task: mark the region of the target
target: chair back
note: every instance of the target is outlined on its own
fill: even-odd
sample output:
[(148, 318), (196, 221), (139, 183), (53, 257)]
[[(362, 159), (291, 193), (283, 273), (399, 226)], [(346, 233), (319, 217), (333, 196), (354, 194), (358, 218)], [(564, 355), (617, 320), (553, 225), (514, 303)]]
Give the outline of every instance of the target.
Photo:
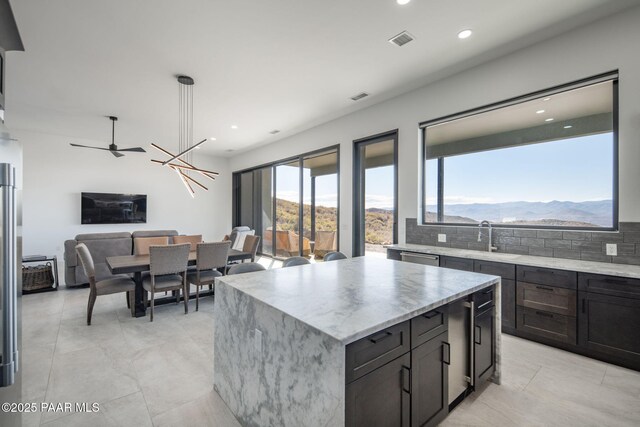
[(231, 245), (231, 241), (224, 241), (220, 242), (201, 243), (197, 244), (196, 255), (197, 253), (197, 270), (210, 270), (227, 266), (228, 252)]
[(92, 286), (95, 279), (95, 267), (93, 259), (87, 246), (83, 243), (80, 243), (74, 247), (80, 259), (84, 269), (86, 275), (89, 279)]
[(202, 235), (178, 235), (173, 237), (173, 243), (176, 244), (190, 243), (191, 247), (191, 251), (196, 251), (197, 245), (203, 242)]
[(294, 257), (290, 257), (283, 261), (282, 267), (285, 268), (295, 266), (305, 265), (310, 264), (310, 261), (303, 257), (298, 256)]
[(181, 273), (187, 270), (188, 261), (191, 244), (186, 243), (185, 244), (158, 246), (152, 246), (149, 248), (150, 256), (150, 273), (154, 276), (159, 275), (174, 274)]
[(252, 254), (252, 262), (255, 261), (255, 258), (260, 240), (260, 236), (252, 235), (247, 235), (245, 238), (242, 251), (244, 252), (248, 252)]
[(252, 262), (250, 263), (243, 263), (237, 264), (233, 266), (228, 270), (227, 275), (231, 275), (247, 273), (267, 270), (264, 266), (258, 263)]
[(150, 255), (149, 247), (153, 245), (154, 246), (169, 245), (169, 236), (159, 236), (157, 237), (136, 237), (133, 239), (134, 243), (134, 255)]
[(346, 255), (341, 252), (337, 251), (327, 253), (324, 257), (324, 261), (333, 261), (337, 260), (346, 259), (347, 257)]

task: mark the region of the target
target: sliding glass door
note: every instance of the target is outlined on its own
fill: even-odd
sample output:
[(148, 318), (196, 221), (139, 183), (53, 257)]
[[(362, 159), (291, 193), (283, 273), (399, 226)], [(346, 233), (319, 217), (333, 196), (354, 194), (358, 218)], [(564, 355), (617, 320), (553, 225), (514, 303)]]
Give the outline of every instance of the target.
[(353, 256), (359, 256), (363, 255), (385, 257), (386, 253), (384, 245), (397, 243), (397, 131), (354, 141), (354, 225)]
[(261, 254), (285, 259), (292, 256), (302, 256), (320, 262), (326, 253), (338, 249), (338, 157), (338, 147), (318, 152), (304, 154), (281, 162), (242, 172), (234, 173), (234, 225), (248, 225), (262, 236)]

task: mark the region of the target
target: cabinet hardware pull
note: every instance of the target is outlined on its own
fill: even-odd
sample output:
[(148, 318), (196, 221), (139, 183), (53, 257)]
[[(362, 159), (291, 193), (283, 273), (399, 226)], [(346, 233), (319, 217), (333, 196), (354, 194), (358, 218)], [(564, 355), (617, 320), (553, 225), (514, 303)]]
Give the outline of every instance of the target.
[(549, 291), (553, 292), (555, 289), (551, 287), (544, 286), (538, 285), (534, 286), (538, 289), (542, 290)]
[(482, 330), (480, 326), (479, 325), (475, 325), (474, 334), (474, 343), (478, 345), (481, 345), (481, 332)]
[(403, 366), (402, 388), (404, 392), (411, 394), (411, 371), (409, 367), (405, 366)]
[(491, 288), (487, 290), (482, 293), (486, 295), (491, 293), (493, 292), (493, 288)]
[[(444, 364), (450, 365), (450, 344), (447, 342), (443, 342), (443, 353), (442, 360)], [(445, 357), (445, 345), (446, 347), (446, 360)]]
[(379, 334), (374, 337), (370, 338), (370, 341), (375, 344), (376, 344), (379, 342), (392, 335), (392, 333), (388, 331), (385, 331), (380, 334)]
[(536, 311), (535, 313), (540, 316), (552, 318), (554, 317), (554, 315), (550, 313), (540, 311)]
[(423, 318), (424, 317), (427, 319), (431, 319), (435, 317), (441, 313), (436, 310), (423, 314)]

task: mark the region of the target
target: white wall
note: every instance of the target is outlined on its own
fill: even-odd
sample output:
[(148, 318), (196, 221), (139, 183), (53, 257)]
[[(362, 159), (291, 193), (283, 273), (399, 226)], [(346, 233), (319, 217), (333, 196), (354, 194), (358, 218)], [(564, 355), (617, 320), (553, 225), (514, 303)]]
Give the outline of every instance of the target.
[[(151, 158), (163, 159), (154, 152), (128, 154), (118, 159), (104, 151), (74, 148), (69, 145), (70, 137), (15, 130), (11, 134), (21, 141), (24, 152), (23, 229), (24, 255), (39, 254), (58, 255), (59, 261), (63, 260), (64, 241), (82, 233), (122, 231), (132, 231), (144, 229), (175, 229), (182, 234), (203, 234), (204, 240), (219, 240), (231, 230), (231, 178), (228, 168), (228, 160), (199, 154), (194, 154), (194, 163), (203, 168), (220, 172), (219, 178), (214, 181), (199, 180), (209, 188), (208, 192), (196, 190), (195, 199), (190, 196), (174, 172), (150, 162)], [(80, 192), (96, 192), (148, 194), (147, 224), (97, 225), (80, 225)], [(93, 146), (105, 146), (104, 141), (96, 141), (72, 139), (75, 143)]]
[(620, 221), (640, 221), (640, 193), (637, 189), (640, 177), (640, 59), (638, 42), (640, 38), (640, 6), (623, 13), (607, 18), (429, 85), (417, 90), (249, 152), (241, 153), (231, 159), (230, 168), (234, 171), (339, 143), (341, 147), (340, 219), (341, 225), (340, 248), (347, 253), (351, 251), (352, 197), (352, 140), (399, 128), (399, 241), (405, 242), (405, 219), (418, 217), (419, 210), (419, 177), (420, 149), (418, 123), (562, 84), (616, 69), (620, 72), (619, 89)]

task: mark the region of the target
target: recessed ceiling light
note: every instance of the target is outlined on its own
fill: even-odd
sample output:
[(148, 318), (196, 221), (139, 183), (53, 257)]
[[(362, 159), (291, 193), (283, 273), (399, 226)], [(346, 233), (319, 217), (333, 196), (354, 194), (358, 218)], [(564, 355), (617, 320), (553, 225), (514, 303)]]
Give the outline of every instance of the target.
[(225, 152), (233, 152), (236, 150), (232, 149), (229, 149), (225, 150)]
[(408, 4), (411, 0), (396, 0), (398, 5), (404, 5)]
[(551, 100), (551, 97), (547, 97), (543, 99), (543, 101), (547, 101)]
[(269, 132), (269, 133), (273, 135), (274, 135), (280, 132), (280, 130), (276, 129), (273, 130)]
[(537, 109), (536, 114), (541, 114), (545, 112), (545, 110), (541, 109), (542, 110), (538, 110)]
[(231, 129), (238, 129), (238, 126), (236, 125), (231, 125)]
[(554, 118), (549, 118), (545, 119), (546, 122), (550, 122), (554, 120)]
[(214, 141), (217, 139), (214, 137), (210, 137), (209, 140)]
[(472, 34), (472, 30), (468, 29), (467, 29), (460, 31), (458, 34), (458, 38), (461, 39), (465, 39), (471, 36)]
[(567, 125), (563, 127), (565, 128), (563, 129), (569, 129), (573, 127), (571, 125)]

